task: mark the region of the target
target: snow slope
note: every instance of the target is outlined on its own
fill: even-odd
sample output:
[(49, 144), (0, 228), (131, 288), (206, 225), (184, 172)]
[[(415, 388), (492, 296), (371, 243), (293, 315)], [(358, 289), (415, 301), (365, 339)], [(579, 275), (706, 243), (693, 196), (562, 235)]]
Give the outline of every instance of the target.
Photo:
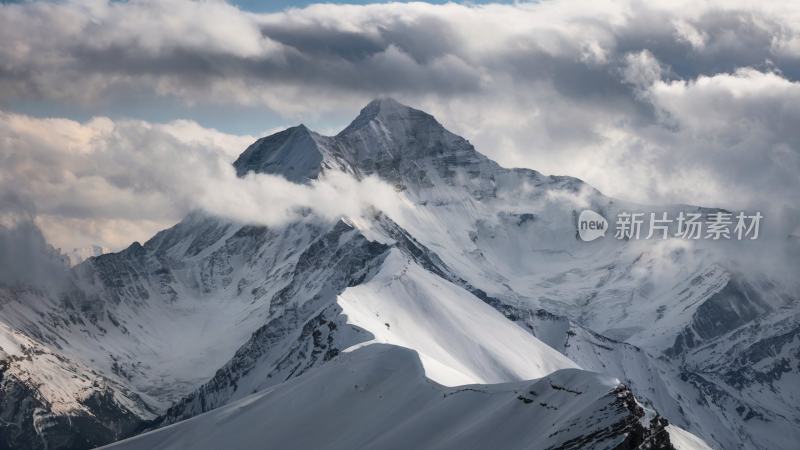
[[(373, 344), (356, 349), (305, 375), (194, 418), (106, 447), (112, 449), (234, 449), (257, 448), (396, 449), (419, 448), (434, 449), (633, 448), (652, 438), (657, 444), (650, 448), (669, 448), (668, 432), (660, 432), (657, 420), (650, 424), (628, 390), (609, 377), (573, 369), (561, 370), (538, 380), (492, 385), (477, 385), (446, 388), (425, 379), (422, 365), (414, 352), (395, 346)], [(685, 445), (679, 448), (705, 448)]]
[(574, 363), (515, 324), (467, 291), (423, 269), (403, 255), (399, 250), (393, 249), (377, 274), (367, 282), (344, 290), (337, 300), (347, 318), (348, 323), (369, 331), (375, 337), (366, 344), (375, 342), (388, 343), (415, 350), (419, 355), (428, 378), (443, 385), (484, 384), (538, 378), (560, 369), (577, 367)]

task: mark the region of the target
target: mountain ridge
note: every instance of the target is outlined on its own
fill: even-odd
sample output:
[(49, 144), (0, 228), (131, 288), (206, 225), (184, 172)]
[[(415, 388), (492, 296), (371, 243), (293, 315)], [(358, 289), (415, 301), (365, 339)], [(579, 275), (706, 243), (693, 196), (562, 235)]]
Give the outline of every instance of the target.
[[(102, 384), (116, 413), (108, 413), (108, 432), (98, 433), (94, 445), (122, 437), (126, 411), (141, 419), (139, 427), (170, 423), (240, 401), (254, 391), (265, 392), (305, 374), (315, 374), (350, 349), (388, 344), (416, 351), (427, 377), (452, 384), (523, 381), (572, 359), (585, 369), (605, 372), (625, 383), (642, 404), (719, 448), (783, 448), (797, 433), (787, 409), (773, 410), (758, 394), (772, 388), (790, 400), (796, 394), (791, 382), (797, 372), (780, 364), (800, 347), (791, 335), (795, 295), (791, 287), (776, 284), (771, 288), (743, 278), (730, 286), (756, 285), (759, 298), (725, 289), (733, 275), (701, 247), (690, 250), (608, 239), (586, 244), (575, 238), (575, 211), (588, 207), (609, 217), (626, 205), (573, 178), (545, 176), (531, 170), (502, 168), (423, 112), (409, 123), (416, 110), (384, 100), (366, 106), (355, 122), (335, 136), (325, 137), (299, 126), (262, 138), (245, 150), (234, 165), (240, 177), (266, 172), (306, 184), (326, 171), (343, 171), (357, 177), (375, 175), (394, 185), (405, 206), (392, 214), (378, 209), (332, 222), (310, 216), (282, 227), (247, 226), (197, 212), (142, 244), (135, 243), (122, 252), (94, 257), (70, 270), (75, 288), (58, 298), (0, 287), (0, 345), (7, 354), (3, 381), (20, 380), (32, 393), (0, 408), (0, 414), (34, 414), (24, 399), (36, 395), (53, 404), (63, 399), (64, 409), (42, 405), (53, 425), (46, 434), (31, 424), (13, 435), (34, 449), (38, 442), (63, 443), (77, 435), (64, 418), (76, 411), (102, 411), (87, 400)], [(758, 359), (759, 365), (737, 375), (724, 371), (725, 364), (739, 358)], [(729, 327), (698, 335), (695, 325), (724, 319)], [(695, 345), (664, 354), (689, 332)], [(780, 337), (754, 325), (781, 324)], [(93, 374), (80, 385), (69, 379), (74, 374)], [(746, 314), (758, 301), (771, 306)], [(46, 389), (48, 379), (64, 379), (51, 390)]]

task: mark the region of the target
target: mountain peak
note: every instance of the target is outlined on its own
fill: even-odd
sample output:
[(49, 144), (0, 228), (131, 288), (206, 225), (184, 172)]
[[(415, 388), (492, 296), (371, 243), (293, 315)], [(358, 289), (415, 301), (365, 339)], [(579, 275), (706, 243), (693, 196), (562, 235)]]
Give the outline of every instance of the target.
[(258, 140), (246, 149), (233, 164), (239, 177), (251, 172), (274, 174), (282, 175), (291, 181), (298, 182), (303, 182), (317, 177), (323, 157), (318, 141), (320, 136), (310, 130), (305, 125), (301, 124)]
[(375, 122), (379, 122), (385, 126), (390, 126), (395, 123), (422, 122), (439, 125), (435, 118), (431, 115), (403, 104), (390, 97), (380, 97), (373, 100), (360, 110), (359, 114), (340, 134), (345, 134), (351, 131), (356, 130)]
[(390, 97), (380, 97), (375, 99), (374, 99), (363, 108), (361, 112), (368, 111), (374, 111), (378, 113), (402, 112), (414, 109), (403, 104)]
[(451, 176), (455, 167), (478, 173), (487, 158), (476, 151), (468, 141), (448, 131), (431, 115), (423, 111), (409, 107), (391, 98), (384, 97), (371, 100), (349, 126), (333, 137), (322, 136), (301, 125), (261, 138), (245, 150), (234, 163), (238, 177), (251, 172), (281, 175), (291, 181), (301, 183), (317, 178), (322, 171), (333, 168), (359, 174), (377, 174), (387, 180), (394, 182), (418, 183), (422, 172), (432, 172), (424, 177), (432, 179)]

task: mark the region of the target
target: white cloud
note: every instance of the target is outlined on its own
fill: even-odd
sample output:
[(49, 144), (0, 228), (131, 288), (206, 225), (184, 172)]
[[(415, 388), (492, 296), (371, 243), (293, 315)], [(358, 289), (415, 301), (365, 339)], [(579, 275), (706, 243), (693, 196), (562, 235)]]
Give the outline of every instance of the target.
[[(110, 2), (99, 0), (0, 5), (0, 105), (7, 111), (24, 102), (115, 106), (123, 111), (128, 101), (150, 95), (172, 104), (264, 107), (294, 120), (312, 121), (326, 113), (325, 129), (346, 124), (370, 98), (386, 94), (435, 114), (447, 127), (471, 140), (479, 150), (507, 166), (527, 166), (546, 173), (576, 175), (608, 194), (640, 202), (688, 203), (732, 207), (790, 209), (798, 203), (800, 138), (797, 126), (797, 84), (800, 79), (800, 4), (793, 2), (706, 1), (644, 2), (633, 0), (578, 2), (562, 0), (507, 5), (409, 4), (340, 5), (324, 4), (272, 14), (251, 14), (221, 2), (155, 1)], [(65, 164), (67, 168), (21, 169), (38, 182), (33, 189), (42, 209), (77, 218), (92, 215), (83, 204), (99, 208), (94, 220), (123, 220), (134, 198), (142, 204), (137, 212), (154, 224), (175, 220), (170, 199), (138, 185), (133, 176), (83, 176), (90, 171)], [(89, 149), (86, 139), (98, 132), (112, 141), (121, 128), (140, 141), (150, 134), (166, 135), (191, 148), (215, 148), (229, 159), (245, 147), (233, 136), (187, 137), (204, 135), (197, 124), (140, 125), (138, 135), (120, 123), (99, 119), (87, 123), (47, 122), (57, 130), (70, 130), (69, 137), (31, 136), (42, 146)], [(116, 171), (113, 160), (92, 165), (94, 172)], [(59, 196), (60, 180), (70, 180), (71, 196)], [(32, 152), (42, 161), (61, 162), (46, 152)], [(144, 172), (141, 184), (155, 176)]]
[[(653, 167), (684, 175), (687, 188), (693, 187), (692, 179), (703, 180), (716, 185), (713, 194), (719, 206), (729, 205), (751, 207), (794, 207), (800, 203), (800, 132), (795, 126), (800, 120), (800, 83), (787, 80), (778, 74), (743, 68), (734, 72), (700, 77), (691, 81), (656, 81), (648, 91), (653, 105), (664, 114), (664, 122), (674, 127), (670, 133), (663, 133), (661, 157), (653, 161)], [(650, 141), (658, 141), (655, 135)]]
[(281, 177), (259, 174), (238, 178), (230, 161), (255, 138), (228, 135), (185, 121), (157, 124), (133, 120), (113, 121), (107, 118), (96, 118), (84, 123), (61, 119), (40, 119), (22, 115), (0, 112), (0, 160), (5, 161), (0, 170), (0, 190), (15, 193), (16, 204), (34, 205), (36, 222), (43, 230), (49, 241), (64, 249), (99, 244), (118, 249), (136, 240), (144, 240), (178, 220), (191, 210), (198, 209), (239, 222), (272, 226), (301, 218), (307, 209), (323, 218), (332, 220), (342, 216), (358, 216), (366, 208), (378, 202), (384, 207), (393, 203), (396, 194), (390, 186), (371, 177), (359, 182), (346, 175), (334, 173), (307, 185), (294, 184)]
[(663, 70), (658, 60), (647, 50), (643, 50), (637, 53), (630, 53), (625, 55), (625, 65), (622, 72), (623, 79), (640, 89), (647, 89), (654, 83), (661, 80)]
[(676, 37), (680, 40), (687, 42), (696, 50), (702, 50), (706, 45), (708, 38), (706, 33), (696, 28), (690, 23), (684, 19), (678, 19), (673, 22), (674, 25)]

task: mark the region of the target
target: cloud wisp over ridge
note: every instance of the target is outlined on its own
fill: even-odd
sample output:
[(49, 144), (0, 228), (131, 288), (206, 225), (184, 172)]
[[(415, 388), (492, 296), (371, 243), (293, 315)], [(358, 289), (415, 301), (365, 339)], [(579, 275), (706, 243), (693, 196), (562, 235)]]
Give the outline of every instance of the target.
[(299, 219), (310, 211), (322, 219), (332, 220), (342, 216), (357, 216), (378, 201), (384, 206), (394, 201), (395, 193), (391, 186), (373, 177), (357, 180), (349, 175), (332, 173), (306, 184), (293, 183), (279, 176), (252, 173), (239, 178), (231, 163), (239, 149), (252, 142), (252, 138), (227, 135), (186, 121), (158, 124), (132, 120), (115, 121), (100, 117), (84, 123), (61, 119), (42, 119), (0, 112), (0, 131), (8, 143), (0, 146), (0, 157), (5, 163), (0, 171), (0, 190), (15, 194), (3, 201), (3, 211), (25, 221), (35, 220), (50, 241), (66, 250), (98, 243), (117, 249), (127, 246), (135, 239), (142, 240), (169, 226), (191, 211), (197, 209), (242, 223), (272, 226)]

